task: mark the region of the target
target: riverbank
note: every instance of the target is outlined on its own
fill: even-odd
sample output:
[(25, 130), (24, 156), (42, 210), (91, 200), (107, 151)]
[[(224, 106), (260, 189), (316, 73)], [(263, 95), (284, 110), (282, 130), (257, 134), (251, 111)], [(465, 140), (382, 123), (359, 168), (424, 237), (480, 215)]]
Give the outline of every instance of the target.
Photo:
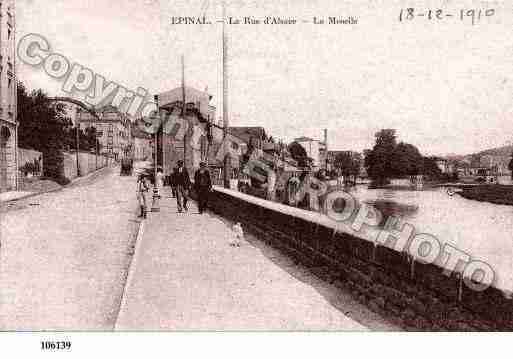
[(509, 185), (480, 185), (476, 186), (462, 186), (462, 191), (458, 193), (463, 197), (467, 199), (485, 202), (488, 202), (501, 205), (513, 205), (513, 186)]

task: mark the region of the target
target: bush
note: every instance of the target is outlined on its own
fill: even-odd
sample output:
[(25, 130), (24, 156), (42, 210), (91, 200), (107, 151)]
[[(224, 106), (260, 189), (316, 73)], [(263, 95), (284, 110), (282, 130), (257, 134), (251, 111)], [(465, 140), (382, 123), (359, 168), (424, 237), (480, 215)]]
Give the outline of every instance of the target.
[(66, 177), (62, 175), (56, 178), (52, 178), (55, 182), (62, 186), (69, 184), (71, 181)]
[(64, 172), (64, 157), (60, 149), (51, 148), (43, 153), (44, 159), (45, 157), (45, 162), (44, 175), (51, 178), (56, 180), (63, 176)]
[(19, 171), (23, 173), (25, 177), (29, 173), (34, 173), (35, 171), (35, 167), (33, 163), (32, 162), (28, 162), (19, 168)]

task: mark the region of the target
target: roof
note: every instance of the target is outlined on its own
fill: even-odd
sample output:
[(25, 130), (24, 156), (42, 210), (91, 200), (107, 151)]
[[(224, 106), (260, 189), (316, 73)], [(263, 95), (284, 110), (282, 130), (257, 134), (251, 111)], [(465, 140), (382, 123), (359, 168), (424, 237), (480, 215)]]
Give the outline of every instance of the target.
[(266, 151), (275, 151), (279, 152), (282, 148), (282, 146), (278, 143), (269, 142), (265, 142), (263, 145), (263, 150)]
[(107, 105), (96, 109), (97, 112), (112, 112), (121, 113), (118, 108), (113, 106), (114, 105)]
[(249, 143), (250, 138), (266, 139), (266, 133), (264, 127), (255, 126), (251, 127), (251, 126), (241, 126), (237, 127), (229, 127), (228, 130), (229, 133), (241, 139), (247, 143)]
[[(183, 95), (182, 87), (177, 87), (173, 89), (162, 93), (157, 95), (159, 100), (159, 105), (164, 105), (167, 103), (171, 103), (175, 101), (182, 101)], [(195, 103), (199, 100), (207, 99), (209, 102), (212, 98), (212, 95), (208, 94), (207, 92), (195, 89), (191, 87), (185, 86), (185, 99), (186, 103), (192, 102)]]
[[(199, 111), (204, 118), (208, 118), (209, 113), (213, 112), (215, 109), (215, 107), (209, 104), (212, 97), (209, 93), (195, 89), (195, 88), (185, 86), (185, 104), (192, 103), (197, 105)], [(177, 102), (181, 103), (183, 100), (183, 91), (182, 87), (178, 87), (168, 91), (164, 92), (157, 95), (158, 99), (158, 103), (159, 107), (163, 107)]]
[(311, 138), (303, 136), (303, 137), (296, 138), (294, 141), (297, 142), (307, 142), (318, 141)]

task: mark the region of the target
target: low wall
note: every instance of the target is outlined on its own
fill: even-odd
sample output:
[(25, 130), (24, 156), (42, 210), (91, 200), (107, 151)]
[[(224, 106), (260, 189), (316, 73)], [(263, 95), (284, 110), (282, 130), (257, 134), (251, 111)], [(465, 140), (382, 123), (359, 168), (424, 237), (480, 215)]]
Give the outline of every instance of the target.
[(481, 292), (473, 291), (467, 288), (459, 274), (455, 273), (449, 277), (442, 273), (442, 268), (435, 265), (416, 262), (404, 253), (382, 246), (376, 245), (372, 242), (330, 227), (324, 216), (292, 207), (288, 207), (221, 188), (215, 188), (211, 195), (210, 206), (219, 215), (242, 223), (244, 228), (254, 233), (260, 238), (298, 258), (333, 283), (350, 290), (357, 299), (367, 304), (373, 309), (394, 318), (399, 318), (404, 327), (423, 330), (513, 330), (513, 301), (501, 291), (493, 287)]
[[(98, 169), (102, 168), (106, 166), (108, 162), (108, 158), (105, 156), (97, 155), (85, 152), (79, 152), (79, 166), (80, 176), (84, 176)], [(64, 153), (64, 176), (69, 179), (73, 179), (77, 177), (77, 162), (76, 153)]]
[(26, 163), (30, 163), (34, 164), (36, 162), (34, 161), (39, 161), (40, 169), (40, 173), (43, 173), (43, 157), (41, 152), (35, 150), (29, 149), (18, 148), (18, 166), (21, 167), (25, 165)]

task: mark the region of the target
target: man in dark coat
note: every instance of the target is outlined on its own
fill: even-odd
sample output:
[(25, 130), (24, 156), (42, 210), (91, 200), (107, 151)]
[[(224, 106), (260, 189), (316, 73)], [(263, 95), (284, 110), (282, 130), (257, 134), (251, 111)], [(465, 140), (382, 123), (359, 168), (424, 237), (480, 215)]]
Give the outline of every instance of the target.
[(177, 167), (174, 167), (169, 177), (169, 185), (171, 186), (172, 192), (172, 197), (175, 198), (177, 197), (177, 190), (175, 176), (177, 169)]
[(174, 183), (176, 187), (176, 196), (177, 200), (178, 212), (182, 212), (182, 206), (187, 212), (188, 208), (187, 206), (188, 196), (188, 192), (190, 188), (190, 184), (191, 184), (189, 175), (186, 169), (183, 164), (183, 161), (179, 160), (173, 174)]
[(200, 168), (196, 172), (194, 178), (194, 187), (198, 200), (198, 208), (200, 215), (207, 209), (208, 201), (208, 197), (210, 192), (212, 188), (212, 184), (210, 174), (204, 162), (200, 162)]

